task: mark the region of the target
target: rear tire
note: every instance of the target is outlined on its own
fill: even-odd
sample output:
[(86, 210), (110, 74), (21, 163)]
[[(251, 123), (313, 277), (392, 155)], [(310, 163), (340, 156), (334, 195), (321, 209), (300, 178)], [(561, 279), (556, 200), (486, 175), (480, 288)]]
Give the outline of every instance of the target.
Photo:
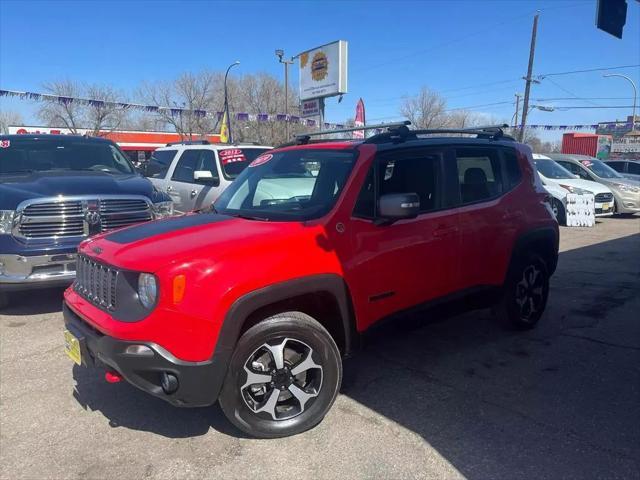
[(535, 327), (543, 314), (548, 299), (549, 287), (549, 279), (548, 268), (545, 261), (539, 255), (532, 253), (527, 253), (515, 259), (509, 272), (503, 288), (503, 295), (497, 309), (498, 316), (505, 326), (519, 330), (527, 330)]
[(335, 342), (327, 330), (313, 318), (301, 312), (286, 312), (268, 318), (253, 326), (241, 336), (234, 351), (219, 399), (220, 406), (228, 419), (242, 431), (254, 437), (265, 438), (285, 437), (303, 432), (317, 425), (324, 417), (334, 402), (340, 388), (342, 377), (342, 366), (340, 353)]

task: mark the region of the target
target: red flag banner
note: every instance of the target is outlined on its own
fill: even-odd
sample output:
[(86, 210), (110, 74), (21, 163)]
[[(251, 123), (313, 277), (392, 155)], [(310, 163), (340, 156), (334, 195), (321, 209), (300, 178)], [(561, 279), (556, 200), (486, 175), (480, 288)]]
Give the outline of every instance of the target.
[[(365, 107), (362, 98), (360, 98), (357, 104), (356, 109), (356, 113), (354, 125), (357, 127), (366, 125), (365, 118)], [(365, 130), (357, 130), (352, 133), (352, 138), (360, 138), (365, 139)]]

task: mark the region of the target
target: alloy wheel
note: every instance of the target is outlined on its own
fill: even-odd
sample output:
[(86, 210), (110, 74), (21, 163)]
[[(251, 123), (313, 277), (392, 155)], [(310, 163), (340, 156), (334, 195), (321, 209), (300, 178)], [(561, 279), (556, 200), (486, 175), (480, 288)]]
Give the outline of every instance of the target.
[(522, 277), (516, 285), (516, 292), (515, 299), (520, 311), (520, 317), (522, 321), (529, 322), (535, 314), (543, 309), (544, 303), (544, 283), (543, 272), (535, 265), (529, 265), (523, 271)]
[(313, 360), (313, 349), (303, 342), (290, 338), (286, 338), (264, 343), (251, 354), (244, 365), (246, 380), (240, 388), (240, 393), (247, 407), (257, 414), (264, 414), (270, 416), (272, 420), (284, 420), (292, 418), (304, 412), (313, 402), (320, 392), (322, 386), (323, 368)]

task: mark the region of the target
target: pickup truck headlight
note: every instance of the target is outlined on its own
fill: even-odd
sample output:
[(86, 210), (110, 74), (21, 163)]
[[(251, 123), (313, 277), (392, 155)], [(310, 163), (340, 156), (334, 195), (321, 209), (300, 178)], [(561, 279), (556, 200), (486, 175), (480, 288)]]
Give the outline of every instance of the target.
[(165, 217), (172, 216), (174, 212), (174, 207), (172, 201), (163, 201), (161, 202), (153, 203), (153, 213), (155, 219), (160, 219)]
[(151, 309), (155, 305), (157, 298), (157, 292), (158, 292), (156, 279), (154, 275), (146, 273), (141, 273), (138, 278), (138, 296), (141, 303), (146, 309)]
[(7, 234), (11, 233), (12, 228), (13, 224), (13, 220), (15, 215), (15, 211), (11, 210), (0, 210), (0, 234)]

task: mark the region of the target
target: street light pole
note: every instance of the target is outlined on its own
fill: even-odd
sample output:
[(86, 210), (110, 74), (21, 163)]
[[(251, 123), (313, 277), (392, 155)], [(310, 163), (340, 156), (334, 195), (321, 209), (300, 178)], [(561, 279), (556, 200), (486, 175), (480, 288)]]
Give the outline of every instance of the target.
[(621, 74), (617, 74), (604, 74), (603, 77), (620, 77), (625, 79), (630, 82), (633, 89), (634, 96), (633, 100), (632, 121), (632, 126), (631, 131), (635, 130), (636, 103), (637, 93), (636, 86), (633, 80), (629, 77), (625, 75)]
[(233, 143), (232, 131), (231, 126), (231, 119), (229, 111), (228, 98), (227, 83), (227, 79), (230, 69), (235, 66), (240, 64), (240, 61), (236, 61), (228, 67), (225, 74), (224, 81), (224, 111), (226, 114), (228, 125), (227, 124), (228, 131), (229, 143)]
[(280, 63), (284, 64), (285, 82), (284, 88), (285, 92), (285, 96), (284, 103), (285, 107), (284, 109), (286, 118), (285, 125), (285, 131), (286, 139), (289, 140), (289, 129), (288, 106), (288, 66), (294, 63), (293, 60), (294, 59), (288, 60), (283, 59), (284, 55), (284, 50), (278, 48), (275, 52), (276, 56), (278, 56)]

